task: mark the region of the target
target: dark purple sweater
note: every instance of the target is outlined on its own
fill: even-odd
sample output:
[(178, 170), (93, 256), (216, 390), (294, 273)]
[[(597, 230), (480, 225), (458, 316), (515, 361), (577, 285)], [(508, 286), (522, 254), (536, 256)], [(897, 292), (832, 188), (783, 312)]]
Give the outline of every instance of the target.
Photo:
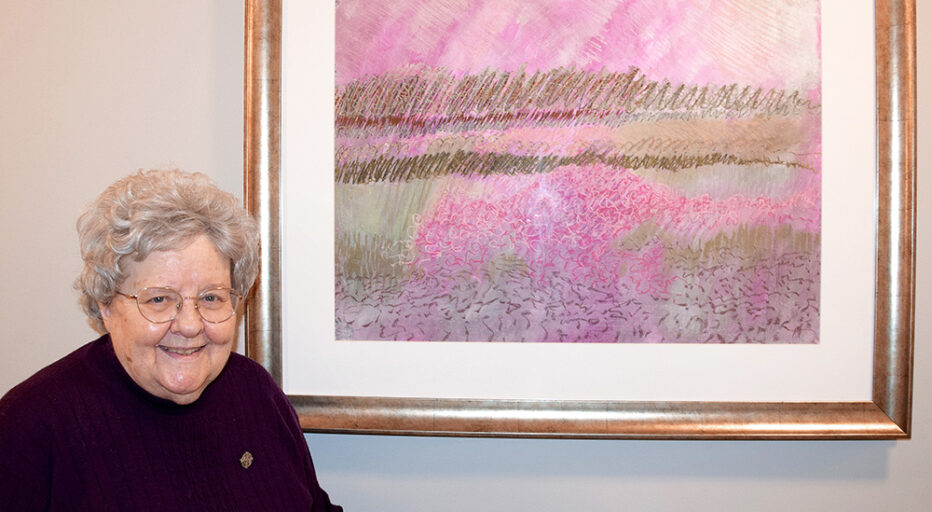
[(22, 511), (46, 510), (219, 511), (332, 511), (341, 509), (330, 504), (327, 494), (319, 487), (308, 448), (291, 405), (263, 367), (234, 352), (223, 370), (195, 403), (183, 406), (152, 396), (133, 382), (116, 358), (108, 335), (103, 336), (35, 374), (0, 398), (0, 509)]

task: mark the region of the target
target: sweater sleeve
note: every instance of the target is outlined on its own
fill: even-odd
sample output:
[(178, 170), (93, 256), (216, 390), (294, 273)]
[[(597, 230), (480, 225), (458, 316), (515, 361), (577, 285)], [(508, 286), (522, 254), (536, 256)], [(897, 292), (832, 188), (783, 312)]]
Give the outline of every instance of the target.
[(295, 446), (296, 453), (300, 453), (303, 461), (306, 478), (313, 500), (312, 512), (343, 512), (343, 508), (332, 503), (328, 495), (319, 484), (311, 455), (298, 418), (296, 412), (284, 393), (272, 382), (276, 390), (276, 405), (281, 412), (283, 417), (287, 419)]
[(24, 512), (48, 510), (50, 493), (51, 455), (49, 449), (48, 426), (40, 420), (42, 416), (38, 411), (46, 401), (41, 398), (23, 396), (29, 394), (20, 386), (12, 390), (0, 400), (0, 463), (0, 503), (9, 510), (26, 511)]

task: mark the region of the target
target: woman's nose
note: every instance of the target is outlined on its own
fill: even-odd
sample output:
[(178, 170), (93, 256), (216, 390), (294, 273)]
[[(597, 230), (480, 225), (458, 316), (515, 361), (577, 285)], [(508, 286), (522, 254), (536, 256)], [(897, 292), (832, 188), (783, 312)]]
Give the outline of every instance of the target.
[(197, 308), (195, 301), (186, 299), (182, 301), (181, 308), (177, 313), (172, 323), (172, 332), (188, 337), (193, 337), (200, 333), (203, 329), (203, 321)]

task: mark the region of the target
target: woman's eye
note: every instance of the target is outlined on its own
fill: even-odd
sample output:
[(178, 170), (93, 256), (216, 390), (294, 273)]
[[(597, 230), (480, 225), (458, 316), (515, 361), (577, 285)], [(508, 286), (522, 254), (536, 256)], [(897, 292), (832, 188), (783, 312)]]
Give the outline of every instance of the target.
[(179, 302), (180, 300), (177, 294), (169, 290), (163, 290), (151, 289), (142, 293), (136, 300), (139, 304), (151, 307), (168, 307)]
[(211, 293), (205, 295), (200, 298), (200, 302), (207, 303), (221, 303), (225, 301), (224, 295), (216, 293)]

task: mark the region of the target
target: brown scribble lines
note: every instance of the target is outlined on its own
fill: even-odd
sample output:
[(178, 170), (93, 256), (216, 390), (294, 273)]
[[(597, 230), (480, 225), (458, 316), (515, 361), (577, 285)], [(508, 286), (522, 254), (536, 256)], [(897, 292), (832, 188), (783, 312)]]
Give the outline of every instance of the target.
[(608, 156), (593, 151), (571, 156), (528, 156), (491, 153), (481, 154), (457, 151), (450, 153), (426, 154), (407, 158), (379, 157), (365, 161), (353, 161), (336, 167), (335, 180), (339, 183), (356, 184), (382, 182), (401, 182), (434, 178), (448, 175), (481, 176), (500, 174), (508, 175), (545, 173), (562, 166), (585, 166), (598, 164), (631, 170), (650, 169), (662, 169), (673, 172), (716, 164), (745, 165), (760, 164), (802, 167), (794, 162), (765, 159), (744, 159), (731, 154), (716, 153), (701, 155), (634, 155)]
[(375, 130), (394, 129), (400, 137), (443, 130), (454, 130), (478, 126), (493, 127), (598, 122), (611, 125), (625, 122), (629, 116), (647, 113), (668, 113), (701, 117), (724, 113), (730, 118), (791, 115), (819, 108), (801, 92), (736, 84), (714, 85), (674, 84), (666, 80), (650, 80), (636, 67), (626, 73), (590, 72), (565, 68), (532, 73), (489, 70), (457, 79), (450, 74), (438, 71), (433, 77), (418, 75), (369, 77), (357, 80), (337, 91), (335, 101), (337, 131), (360, 129)]

